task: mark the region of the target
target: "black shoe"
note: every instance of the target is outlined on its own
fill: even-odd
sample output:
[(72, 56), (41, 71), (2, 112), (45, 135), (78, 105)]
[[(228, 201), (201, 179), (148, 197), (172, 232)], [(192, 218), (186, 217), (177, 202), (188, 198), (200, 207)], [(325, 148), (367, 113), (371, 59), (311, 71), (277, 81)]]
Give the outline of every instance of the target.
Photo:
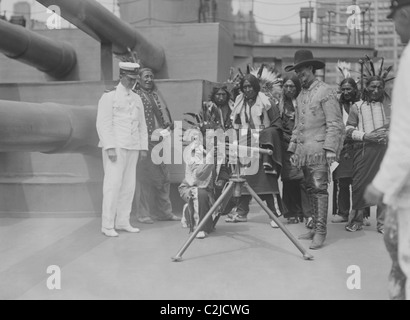
[(350, 232), (354, 232), (362, 230), (362, 226), (356, 223), (353, 223), (353, 224), (346, 226), (345, 229)]
[(298, 224), (299, 222), (299, 221), (297, 217), (291, 217), (287, 219), (287, 223), (290, 224)]

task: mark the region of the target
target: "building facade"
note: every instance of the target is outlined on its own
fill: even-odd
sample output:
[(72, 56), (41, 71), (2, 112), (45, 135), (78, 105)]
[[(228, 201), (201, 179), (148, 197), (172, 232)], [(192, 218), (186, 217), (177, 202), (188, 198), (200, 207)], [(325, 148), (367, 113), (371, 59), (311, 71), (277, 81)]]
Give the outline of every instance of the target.
[[(397, 70), (400, 57), (404, 47), (401, 45), (400, 40), (395, 31), (394, 25), (392, 21), (386, 18), (390, 10), (391, 1), (387, 0), (359, 0), (355, 1), (337, 0), (330, 2), (317, 2), (317, 42), (325, 44), (336, 44), (340, 45), (345, 44), (351, 46), (358, 46), (362, 45), (374, 47), (377, 53), (377, 57), (373, 57), (377, 67), (379, 66), (380, 58), (385, 57), (385, 66), (393, 65), (393, 73)], [(326, 71), (328, 80), (338, 84), (343, 76), (337, 71), (336, 64), (328, 65)], [(359, 67), (359, 63), (352, 63), (353, 77), (358, 76)], [(355, 13), (352, 12), (356, 9)]]
[(141, 0), (137, 1), (123, 0), (118, 0), (118, 4), (121, 18), (133, 25), (158, 25), (171, 24), (194, 23), (201, 23), (220, 22), (226, 29), (232, 33), (234, 32), (234, 21), (232, 11), (232, 0)]
[(122, 19), (135, 26), (142, 25), (158, 25), (171, 24), (194, 23), (220, 23), (232, 36), (235, 41), (255, 43), (263, 42), (263, 35), (257, 28), (254, 17), (251, 13), (244, 13), (240, 11), (238, 14), (233, 14), (232, 0), (141, 0), (137, 1), (123, 0), (118, 0), (118, 5), (120, 9), (120, 15)]

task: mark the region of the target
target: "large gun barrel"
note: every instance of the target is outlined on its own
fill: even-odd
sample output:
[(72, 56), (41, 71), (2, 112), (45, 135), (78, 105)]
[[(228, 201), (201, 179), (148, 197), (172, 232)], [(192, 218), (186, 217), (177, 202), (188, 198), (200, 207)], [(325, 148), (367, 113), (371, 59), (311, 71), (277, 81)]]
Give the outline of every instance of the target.
[(97, 113), (97, 106), (74, 106), (51, 103), (32, 103), (0, 100), (0, 152), (28, 152), (61, 153), (77, 152), (88, 153), (92, 148), (96, 148), (98, 143), (98, 135), (95, 128), (95, 121)]
[(127, 23), (121, 20), (99, 3), (93, 0), (36, 0), (47, 8), (53, 5), (59, 7), (62, 16), (83, 31), (102, 43), (112, 43), (114, 54), (126, 54), (131, 50), (137, 52), (139, 58), (143, 65), (151, 68), (156, 72), (160, 71), (165, 61), (165, 56), (163, 48), (152, 41), (148, 41), (138, 32)]
[(35, 67), (41, 71), (46, 73), (55, 78), (61, 78), (67, 75), (76, 66), (76, 54), (73, 48), (68, 43), (52, 40), (44, 36), (40, 35), (28, 30), (21, 26), (16, 25), (0, 19), (0, 51), (7, 56)]

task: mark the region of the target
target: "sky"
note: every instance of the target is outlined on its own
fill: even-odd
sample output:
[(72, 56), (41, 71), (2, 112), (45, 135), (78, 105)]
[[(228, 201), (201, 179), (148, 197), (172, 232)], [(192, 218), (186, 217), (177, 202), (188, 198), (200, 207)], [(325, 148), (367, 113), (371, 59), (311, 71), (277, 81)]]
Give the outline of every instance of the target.
[(257, 23), (258, 29), (265, 34), (264, 38), (265, 42), (272, 42), (269, 40), (277, 40), (284, 35), (288, 35), (296, 39), (300, 39), (300, 23), (299, 12), (301, 7), (309, 7), (309, 1), (313, 7), (315, 2), (316, 1), (290, 0), (233, 0), (234, 14), (240, 9), (244, 12), (249, 12), (252, 8), (252, 4), (253, 2), (254, 15)]
[[(239, 10), (248, 12), (254, 8), (254, 14), (259, 30), (265, 34), (264, 41), (266, 42), (277, 41), (282, 35), (289, 35), (295, 39), (300, 39), (300, 22), (299, 15), (300, 7), (309, 7), (309, 1), (297, 0), (232, 0), (233, 4), (234, 14)], [(48, 17), (45, 12), (45, 8), (35, 0), (25, 0), (32, 5), (32, 18), (39, 20), (44, 20)], [(13, 4), (22, 0), (0, 0), (0, 9), (8, 18), (12, 14)], [(111, 0), (96, 0), (112, 11), (114, 7)], [(63, 22), (62, 27), (68, 27), (68, 23)], [(310, 1), (313, 7), (315, 1)], [(118, 7), (115, 12), (118, 14)]]

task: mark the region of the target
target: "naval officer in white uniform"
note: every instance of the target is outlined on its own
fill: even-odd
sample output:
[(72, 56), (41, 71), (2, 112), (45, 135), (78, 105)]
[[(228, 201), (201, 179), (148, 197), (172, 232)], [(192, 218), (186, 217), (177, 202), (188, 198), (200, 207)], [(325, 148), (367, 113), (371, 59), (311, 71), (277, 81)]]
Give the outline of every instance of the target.
[(130, 215), (136, 182), (135, 177), (138, 158), (147, 156), (148, 144), (148, 138), (144, 112), (144, 107), (140, 97), (132, 91), (136, 81), (139, 65), (136, 63), (120, 62), (120, 82), (114, 89), (104, 93), (99, 101), (96, 125), (100, 141), (99, 145), (102, 149), (102, 153), (104, 172), (102, 218), (102, 233), (109, 237), (118, 237), (116, 230), (124, 230), (128, 232), (136, 233), (140, 230), (131, 226)]

